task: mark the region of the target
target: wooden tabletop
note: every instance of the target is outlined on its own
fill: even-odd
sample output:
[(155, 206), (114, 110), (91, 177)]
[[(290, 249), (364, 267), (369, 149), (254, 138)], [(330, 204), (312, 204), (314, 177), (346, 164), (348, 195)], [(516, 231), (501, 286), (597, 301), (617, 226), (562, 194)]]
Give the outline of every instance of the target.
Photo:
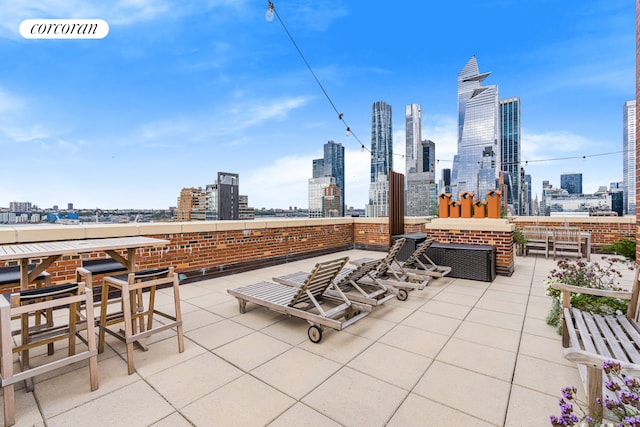
[(0, 261), (5, 260), (12, 260), (26, 258), (43, 257), (55, 255), (64, 255), (98, 251), (154, 246), (164, 246), (170, 243), (169, 240), (138, 236), (133, 237), (126, 237), (95, 239), (67, 240), (18, 244), (0, 245)]

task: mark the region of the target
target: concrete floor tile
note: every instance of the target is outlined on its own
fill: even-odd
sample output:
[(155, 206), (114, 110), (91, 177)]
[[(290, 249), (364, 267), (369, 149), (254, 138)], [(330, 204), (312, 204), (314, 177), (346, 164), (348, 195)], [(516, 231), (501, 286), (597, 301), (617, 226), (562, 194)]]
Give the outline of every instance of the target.
[[(526, 304), (522, 304), (499, 300), (494, 297), (487, 297), (483, 296), (476, 305), (476, 308), (479, 308), (497, 312), (516, 315), (523, 316), (526, 310)], [(510, 295), (516, 295), (515, 293)]]
[(35, 390), (42, 412), (46, 418), (53, 417), (85, 402), (97, 399), (140, 380), (137, 374), (127, 375), (127, 364), (119, 358), (110, 358), (99, 363), (98, 373), (99, 379), (99, 388), (92, 392), (90, 388), (88, 362), (81, 368), (73, 371), (35, 384)]
[(547, 324), (546, 320), (527, 316), (524, 322), (524, 327), (523, 331), (529, 334), (536, 335), (548, 338), (555, 339), (560, 337), (555, 327)]
[(218, 322), (224, 320), (224, 318), (202, 309), (196, 309), (198, 310), (191, 311), (187, 313), (182, 313), (183, 323), (183, 333), (189, 331)]
[(368, 317), (371, 317), (388, 321), (398, 323), (402, 321), (415, 312), (415, 309), (411, 309), (407, 307), (400, 305), (391, 305), (387, 303), (381, 306), (376, 306)]
[(439, 353), (446, 343), (449, 338), (448, 336), (412, 327), (400, 325), (393, 329), (379, 340), (379, 342), (405, 350), (423, 356), (430, 358), (434, 358)]
[(476, 427), (491, 427), (495, 425), (463, 413), (456, 408), (449, 407), (417, 395), (412, 393), (405, 400), (386, 426), (389, 427), (414, 427), (437, 426), (453, 426)]
[[(451, 317), (464, 318), (470, 307), (475, 305), (479, 298), (478, 296), (468, 295), (452, 292), (445, 290), (433, 297), (433, 299), (424, 305), (421, 309), (423, 311), (429, 311), (437, 314), (440, 312), (429, 309), (429, 305), (433, 305), (437, 302), (441, 302), (443, 308), (450, 308), (452, 313), (461, 312), (458, 314), (449, 314)], [(454, 306), (467, 306), (465, 310)], [(445, 309), (445, 316), (447, 312)]]
[(54, 427), (61, 426), (61, 427), (86, 425), (90, 423), (93, 427), (111, 427), (115, 425), (140, 426), (152, 424), (161, 420), (173, 413), (175, 409), (163, 399), (164, 398), (143, 381), (136, 382), (78, 406), (58, 415), (48, 419), (48, 426)]
[(323, 415), (311, 408), (301, 403), (297, 403), (267, 426), (270, 427), (340, 427), (340, 424)]
[(259, 332), (255, 332), (222, 346), (221, 346), (212, 351), (225, 360), (234, 365), (247, 372), (286, 351), (292, 347), (290, 345), (274, 338)]
[(355, 335), (372, 340), (376, 340), (385, 334), (390, 330), (397, 325), (397, 323), (375, 318), (370, 316), (368, 316), (353, 324), (343, 330), (346, 333)]
[(508, 402), (510, 383), (478, 373), (436, 361), (430, 367), (414, 389), (414, 393), (429, 399), (458, 410), (467, 414), (471, 414), (480, 419), (496, 425), (502, 425)]
[(475, 307), (469, 314), (465, 320), (492, 326), (500, 327), (520, 332), (523, 325), (524, 315), (517, 315)]
[(374, 341), (364, 338), (346, 333), (345, 331), (336, 331), (328, 329), (323, 332), (323, 337), (321, 342), (317, 344), (307, 340), (300, 344), (298, 347), (339, 363), (346, 364), (372, 344)]
[(153, 388), (164, 396), (175, 408), (179, 409), (187, 405), (243, 375), (243, 372), (229, 363), (210, 353), (206, 352), (196, 357), (149, 376), (145, 379)]
[(458, 282), (456, 282), (449, 285), (446, 289), (447, 292), (471, 296), (479, 297), (483, 295), (487, 288), (486, 286), (478, 286), (465, 284)]
[(376, 343), (367, 349), (347, 365), (356, 370), (374, 377), (409, 391), (416, 383), (431, 363), (432, 359), (423, 356), (381, 343)]
[(505, 427), (536, 427), (550, 425), (549, 419), (550, 415), (560, 415), (558, 400), (560, 396), (560, 389), (557, 396), (552, 396), (522, 387), (514, 385), (511, 392), (510, 400), (506, 416)]
[[(472, 308), (470, 307), (454, 303), (447, 302), (435, 298), (421, 306), (420, 311), (427, 313), (436, 314), (440, 316), (452, 317), (455, 319), (464, 319)], [(456, 297), (460, 296), (465, 297), (462, 295), (450, 294), (447, 295)], [(468, 297), (472, 299), (476, 297)]]
[(278, 417), (294, 404), (296, 401), (273, 388), (249, 375), (244, 375), (185, 407), (181, 411), (186, 418), (196, 426), (213, 426), (232, 427), (259, 426), (266, 425)]
[(241, 325), (231, 320), (223, 320), (223, 321), (191, 331), (183, 333), (187, 339), (188, 338), (204, 348), (211, 350), (254, 332), (251, 328)]
[(269, 385), (294, 398), (299, 399), (308, 393), (340, 369), (342, 365), (307, 351), (296, 348), (292, 348), (286, 352), (276, 357), (253, 370), (251, 374)]
[(399, 388), (349, 368), (345, 367), (339, 371), (304, 398), (303, 402), (319, 412), (328, 416), (345, 426), (380, 426), (386, 423), (406, 396), (407, 392)]
[[(206, 351), (203, 348), (185, 339), (184, 346), (184, 352), (179, 353), (177, 337), (175, 335), (171, 338), (149, 345), (149, 351), (142, 351), (134, 348), (134, 359), (136, 372), (143, 377), (147, 376), (188, 360)], [(126, 362), (126, 353), (122, 356)]]
[(584, 398), (581, 379), (576, 365), (569, 366), (520, 354), (517, 360), (513, 383), (523, 387), (554, 396), (559, 396), (562, 388), (569, 386), (577, 386), (579, 398)]
[(576, 364), (563, 358), (563, 350), (561, 338), (559, 335), (555, 338), (549, 338), (536, 335), (532, 335), (524, 332), (521, 339), (520, 354), (537, 358), (572, 367)]
[(436, 360), (467, 369), (492, 377), (505, 381), (510, 382), (512, 377), (517, 353), (458, 339), (452, 338), (444, 347), (436, 359)]
[(468, 321), (464, 321), (455, 333), (453, 337), (470, 342), (481, 344), (491, 347), (513, 352), (517, 352), (521, 335), (517, 332), (509, 329), (481, 324)]
[(150, 425), (149, 427), (192, 427), (192, 424), (187, 420), (178, 412), (173, 413), (159, 421)]
[(292, 345), (298, 345), (308, 340), (307, 332), (309, 327), (309, 323), (302, 319), (294, 317), (283, 317), (281, 320), (260, 330), (260, 332), (278, 339)]
[(406, 326), (410, 326), (446, 335), (452, 335), (459, 326), (462, 320), (451, 317), (446, 317), (441, 315), (428, 313), (421, 311), (416, 311), (401, 323)]

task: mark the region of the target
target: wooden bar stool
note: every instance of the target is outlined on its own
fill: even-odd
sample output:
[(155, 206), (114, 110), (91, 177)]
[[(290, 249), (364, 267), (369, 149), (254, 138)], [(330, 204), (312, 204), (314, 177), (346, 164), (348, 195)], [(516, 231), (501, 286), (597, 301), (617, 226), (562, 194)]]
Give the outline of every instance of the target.
[[(0, 367), (0, 384), (3, 388), (5, 426), (13, 425), (15, 421), (14, 384), (33, 377), (89, 358), (90, 383), (92, 392), (98, 388), (97, 354), (94, 322), (81, 320), (77, 314), (78, 307), (82, 304), (86, 307), (86, 319), (93, 319), (93, 298), (91, 288), (86, 288), (83, 283), (68, 283), (3, 295), (0, 299), (0, 346), (1, 350)], [(14, 346), (12, 341), (11, 318), (41, 311), (68, 306), (69, 315), (68, 323), (29, 331), (23, 334), (20, 345)], [(63, 339), (68, 339), (68, 355), (64, 358), (34, 367), (29, 366), (28, 351), (36, 346), (47, 345)], [(13, 372), (13, 353), (20, 353), (21, 372)], [(87, 346), (87, 351), (76, 353), (76, 337), (80, 338)], [(87, 338), (82, 337), (78, 332), (86, 329)]]
[[(153, 270), (147, 270), (116, 276), (108, 276), (104, 278), (102, 289), (101, 312), (100, 314), (98, 352), (104, 352), (105, 332), (125, 342), (127, 349), (128, 374), (135, 372), (133, 353), (133, 344), (138, 343), (145, 351), (147, 347), (140, 341), (155, 333), (173, 328), (177, 328), (178, 347), (181, 354), (184, 350), (184, 344), (180, 302), (178, 276), (172, 267), (167, 269)], [(175, 316), (155, 309), (155, 294), (157, 287), (165, 285), (173, 288), (175, 311)], [(121, 293), (121, 312), (107, 314), (108, 298), (110, 287)], [(148, 290), (149, 300), (147, 308), (143, 308), (141, 296), (143, 290)], [(166, 324), (153, 324), (154, 314), (172, 321)], [(115, 331), (109, 327), (124, 322), (124, 330)]]

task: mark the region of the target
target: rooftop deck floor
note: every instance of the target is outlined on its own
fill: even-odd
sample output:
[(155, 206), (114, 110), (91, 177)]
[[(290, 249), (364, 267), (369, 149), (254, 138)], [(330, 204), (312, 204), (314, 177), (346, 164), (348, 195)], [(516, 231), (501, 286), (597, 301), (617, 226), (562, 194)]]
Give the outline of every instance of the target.
[[(127, 376), (125, 348), (118, 340), (108, 338), (106, 351), (99, 355), (100, 389), (90, 393), (87, 361), (62, 371), (35, 378), (35, 391), (27, 394), (21, 385), (16, 392), (16, 425), (169, 426), (458, 426), (549, 426), (549, 414), (558, 414), (557, 400), (562, 387), (575, 384), (584, 396), (576, 366), (563, 358), (560, 336), (544, 322), (552, 300), (545, 295), (543, 281), (556, 262), (539, 256), (517, 257), (513, 277), (498, 277), (492, 283), (450, 278), (433, 279), (423, 291), (410, 291), (408, 301), (391, 300), (360, 321), (342, 331), (326, 330), (319, 345), (307, 340), (307, 323), (247, 303), (247, 312), (240, 315), (237, 302), (226, 290), (300, 270), (310, 271), (316, 261), (346, 255), (353, 259), (366, 256), (381, 257), (380, 253), (354, 250), (180, 286), (185, 335), (185, 353), (178, 353), (176, 337), (167, 330), (151, 338), (149, 351), (135, 350), (136, 373)], [(164, 290), (159, 305), (170, 305), (169, 294)], [(633, 274), (624, 277), (630, 283)]]

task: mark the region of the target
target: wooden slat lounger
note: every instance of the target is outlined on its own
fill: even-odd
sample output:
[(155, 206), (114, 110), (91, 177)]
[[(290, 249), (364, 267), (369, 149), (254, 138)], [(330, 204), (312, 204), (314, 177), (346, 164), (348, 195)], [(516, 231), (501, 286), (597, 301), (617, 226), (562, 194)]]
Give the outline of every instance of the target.
[(308, 330), (308, 337), (312, 342), (317, 343), (321, 341), (323, 328), (328, 327), (340, 331), (371, 313), (371, 306), (351, 301), (336, 287), (337, 297), (323, 295), (328, 287), (333, 286), (333, 281), (349, 259), (345, 257), (329, 261), (318, 263), (302, 286), (296, 287), (265, 281), (233, 289), (228, 289), (228, 293), (238, 298), (240, 312), (245, 314), (247, 301), (280, 313), (304, 319), (311, 325)]
[[(341, 290), (349, 300), (375, 306), (383, 304), (394, 297), (398, 296), (398, 290), (392, 287), (386, 286), (378, 281), (372, 273), (373, 273), (382, 260), (373, 260), (362, 264), (355, 268), (343, 268), (334, 280), (335, 287)], [(303, 285), (310, 275), (306, 272), (299, 271), (297, 272), (272, 278), (275, 282), (290, 286), (299, 287)], [(326, 290), (324, 295), (339, 297), (339, 294), (332, 285)], [(366, 277), (368, 279), (367, 283), (362, 283), (362, 279)]]
[[(407, 291), (412, 289), (423, 290), (428, 283), (430, 276), (421, 275), (413, 273), (404, 269), (401, 262), (397, 260), (397, 255), (402, 248), (406, 240), (404, 237), (396, 240), (384, 258), (380, 260), (380, 263), (373, 274), (376, 280), (386, 286), (395, 288), (399, 291), (397, 299), (404, 300), (408, 297)], [(371, 258), (364, 258), (356, 260), (352, 260), (351, 263), (357, 266), (372, 260)], [(369, 279), (366, 277), (361, 280), (361, 283), (370, 283)]]
[(436, 239), (427, 239), (419, 245), (416, 249), (401, 265), (407, 272), (412, 273), (430, 276), (431, 277), (438, 278), (443, 277), (450, 273), (452, 268), (449, 266), (443, 266), (437, 265), (427, 256), (426, 251)]

